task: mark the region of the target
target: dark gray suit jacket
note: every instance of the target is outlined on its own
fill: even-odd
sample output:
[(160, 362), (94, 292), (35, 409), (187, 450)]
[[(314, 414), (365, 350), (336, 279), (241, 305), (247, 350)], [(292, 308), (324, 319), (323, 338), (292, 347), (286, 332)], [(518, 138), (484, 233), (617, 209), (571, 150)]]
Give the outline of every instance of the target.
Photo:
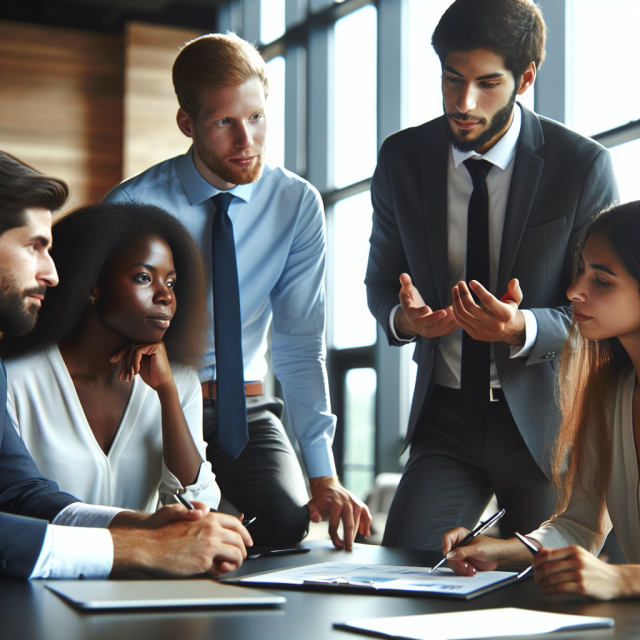
[(51, 521), (62, 509), (78, 500), (71, 495), (61, 492), (56, 484), (41, 475), (16, 430), (6, 409), (7, 389), (7, 381), (4, 366), (0, 360), (0, 577), (28, 578), (32, 572), (41, 550), (47, 526), (47, 521)]
[[(533, 311), (538, 323), (538, 337), (528, 358), (510, 359), (510, 348), (504, 343), (495, 343), (496, 367), (510, 410), (528, 447), (541, 468), (548, 469), (550, 447), (561, 419), (554, 399), (556, 358), (560, 357), (571, 322), (571, 310), (565, 293), (571, 282), (572, 254), (587, 218), (619, 197), (610, 155), (605, 148), (555, 122), (522, 108), (522, 122), (506, 210), (496, 291), (498, 298), (506, 292), (509, 279), (518, 277), (524, 296), (521, 307)], [(373, 227), (366, 281), (369, 308), (387, 333), (391, 344), (396, 343), (389, 331), (389, 314), (399, 302), (399, 275), (407, 271), (428, 306), (436, 310), (451, 305), (448, 270), (447, 227), (447, 170), (450, 147), (444, 116), (420, 126), (401, 131), (385, 139), (372, 182)], [(419, 367), (406, 442), (410, 440), (431, 392), (434, 360), (439, 340), (418, 337), (414, 359)]]

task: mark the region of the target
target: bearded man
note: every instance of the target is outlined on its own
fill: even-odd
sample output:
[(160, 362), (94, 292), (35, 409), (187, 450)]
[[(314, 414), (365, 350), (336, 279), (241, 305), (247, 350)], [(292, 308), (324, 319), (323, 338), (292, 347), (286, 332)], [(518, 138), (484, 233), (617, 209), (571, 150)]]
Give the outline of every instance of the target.
[(458, 526), (473, 528), (494, 493), (506, 513), (500, 522), (502, 538), (537, 527), (552, 515), (555, 501), (548, 477), (550, 449), (561, 418), (554, 397), (555, 360), (561, 355), (573, 316), (565, 293), (571, 282), (572, 253), (584, 222), (618, 195), (610, 155), (602, 146), (515, 103), (532, 85), (545, 54), (545, 25), (538, 6), (528, 0), (457, 0), (445, 11), (431, 39), (441, 62), (444, 115), (421, 126), (396, 133), (383, 143), (372, 184), (373, 228), (366, 282), (370, 309), (385, 330), (392, 346), (414, 341), (418, 371), (406, 443), (411, 453), (389, 514), (383, 545), (439, 550), (444, 533)]
[[(308, 182), (285, 170), (264, 165), (267, 125), (265, 110), (268, 87), (265, 64), (255, 48), (235, 35), (212, 34), (197, 39), (184, 46), (173, 65), (173, 80), (180, 107), (176, 116), (179, 129), (194, 142), (187, 154), (166, 161), (113, 188), (104, 201), (136, 200), (156, 204), (177, 216), (192, 233), (202, 250), (211, 275), (210, 303), (214, 317), (209, 350), (200, 372), (204, 405), (204, 435), (209, 444), (208, 455), (223, 495), (241, 512), (256, 519), (252, 526), (252, 539), (259, 545), (279, 545), (297, 542), (306, 535), (310, 518), (316, 522), (329, 518), (329, 532), (335, 545), (350, 550), (357, 531), (368, 536), (371, 518), (367, 507), (339, 484), (331, 448), (336, 421), (330, 410), (325, 363), (324, 327), (325, 224), (320, 196)], [(271, 352), (274, 372), (282, 384), (289, 412), (305, 464), (312, 496), (309, 500), (302, 472), (281, 423), (282, 403), (265, 395), (262, 381), (266, 373), (267, 332), (272, 324)], [(337, 534), (340, 520), (344, 523), (344, 541)]]

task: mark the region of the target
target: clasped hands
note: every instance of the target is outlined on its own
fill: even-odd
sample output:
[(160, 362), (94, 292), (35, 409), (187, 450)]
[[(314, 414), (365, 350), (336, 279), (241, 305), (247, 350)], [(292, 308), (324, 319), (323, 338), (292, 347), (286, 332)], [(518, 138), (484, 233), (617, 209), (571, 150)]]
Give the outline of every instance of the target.
[(132, 571), (141, 571), (150, 575), (162, 577), (185, 576), (206, 573), (216, 576), (237, 569), (246, 557), (246, 547), (253, 544), (250, 534), (237, 518), (226, 514), (210, 512), (206, 504), (193, 500), (194, 510), (188, 510), (180, 504), (166, 505), (151, 515), (129, 511), (123, 511), (114, 516), (109, 526), (114, 546), (114, 558), (112, 576), (125, 575)]
[[(479, 283), (473, 280), (468, 286), (463, 280), (454, 286), (452, 292), (452, 305), (445, 309), (433, 310), (426, 304), (408, 274), (404, 273), (400, 277), (401, 288), (399, 296), (401, 308), (395, 314), (394, 323), (397, 335), (407, 339), (420, 335), (429, 338), (440, 337), (451, 333), (460, 327), (474, 339), (489, 342), (501, 341), (514, 346), (522, 346), (525, 342), (525, 319), (518, 307), (522, 301), (523, 295), (517, 279), (512, 279), (508, 284), (507, 292), (500, 301)], [(477, 295), (480, 305), (474, 301), (471, 291)]]

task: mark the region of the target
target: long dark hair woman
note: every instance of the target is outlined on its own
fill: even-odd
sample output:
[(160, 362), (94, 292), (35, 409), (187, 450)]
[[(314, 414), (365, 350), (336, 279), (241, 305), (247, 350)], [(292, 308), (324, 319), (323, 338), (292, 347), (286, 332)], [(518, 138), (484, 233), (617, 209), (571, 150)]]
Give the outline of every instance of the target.
[[(457, 572), (468, 575), (478, 569), (492, 569), (499, 565), (517, 565), (532, 561), (536, 579), (548, 595), (567, 593), (586, 594), (598, 599), (640, 596), (640, 502), (639, 498), (640, 428), (640, 201), (609, 208), (591, 222), (577, 251), (573, 283), (566, 293), (573, 305), (573, 323), (562, 356), (559, 378), (560, 402), (563, 418), (555, 446), (553, 476), (558, 495), (556, 516), (528, 535), (539, 550), (534, 557), (517, 538), (505, 541), (480, 536), (474, 544), (456, 550), (449, 555), (451, 565)], [(613, 527), (629, 565), (610, 565), (597, 558), (607, 536)], [(446, 552), (464, 535), (465, 528), (446, 533), (443, 544)]]
[(152, 511), (161, 503), (173, 502), (177, 492), (216, 508), (221, 496), (205, 454), (206, 446), (202, 437), (202, 400), (197, 373), (207, 324), (205, 268), (197, 245), (179, 220), (155, 206), (135, 203), (84, 206), (54, 223), (52, 253), (59, 275), (59, 285), (47, 292), (36, 328), (25, 337), (0, 339), (0, 353), (6, 361), (9, 382), (8, 410), (42, 473), (57, 482), (62, 489), (89, 503)]

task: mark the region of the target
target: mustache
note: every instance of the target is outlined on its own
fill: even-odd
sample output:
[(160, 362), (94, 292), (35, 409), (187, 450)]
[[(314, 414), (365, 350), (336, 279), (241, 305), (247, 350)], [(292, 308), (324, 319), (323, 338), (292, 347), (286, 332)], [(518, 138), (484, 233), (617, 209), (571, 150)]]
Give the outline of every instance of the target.
[(466, 122), (468, 121), (477, 123), (482, 124), (486, 124), (486, 118), (477, 118), (473, 116), (466, 113), (465, 114), (455, 113), (446, 113), (447, 118), (451, 119), (455, 119), (462, 122)]
[(47, 286), (43, 285), (44, 286), (38, 286), (23, 290), (23, 297), (31, 295), (40, 295), (45, 296), (47, 291)]

